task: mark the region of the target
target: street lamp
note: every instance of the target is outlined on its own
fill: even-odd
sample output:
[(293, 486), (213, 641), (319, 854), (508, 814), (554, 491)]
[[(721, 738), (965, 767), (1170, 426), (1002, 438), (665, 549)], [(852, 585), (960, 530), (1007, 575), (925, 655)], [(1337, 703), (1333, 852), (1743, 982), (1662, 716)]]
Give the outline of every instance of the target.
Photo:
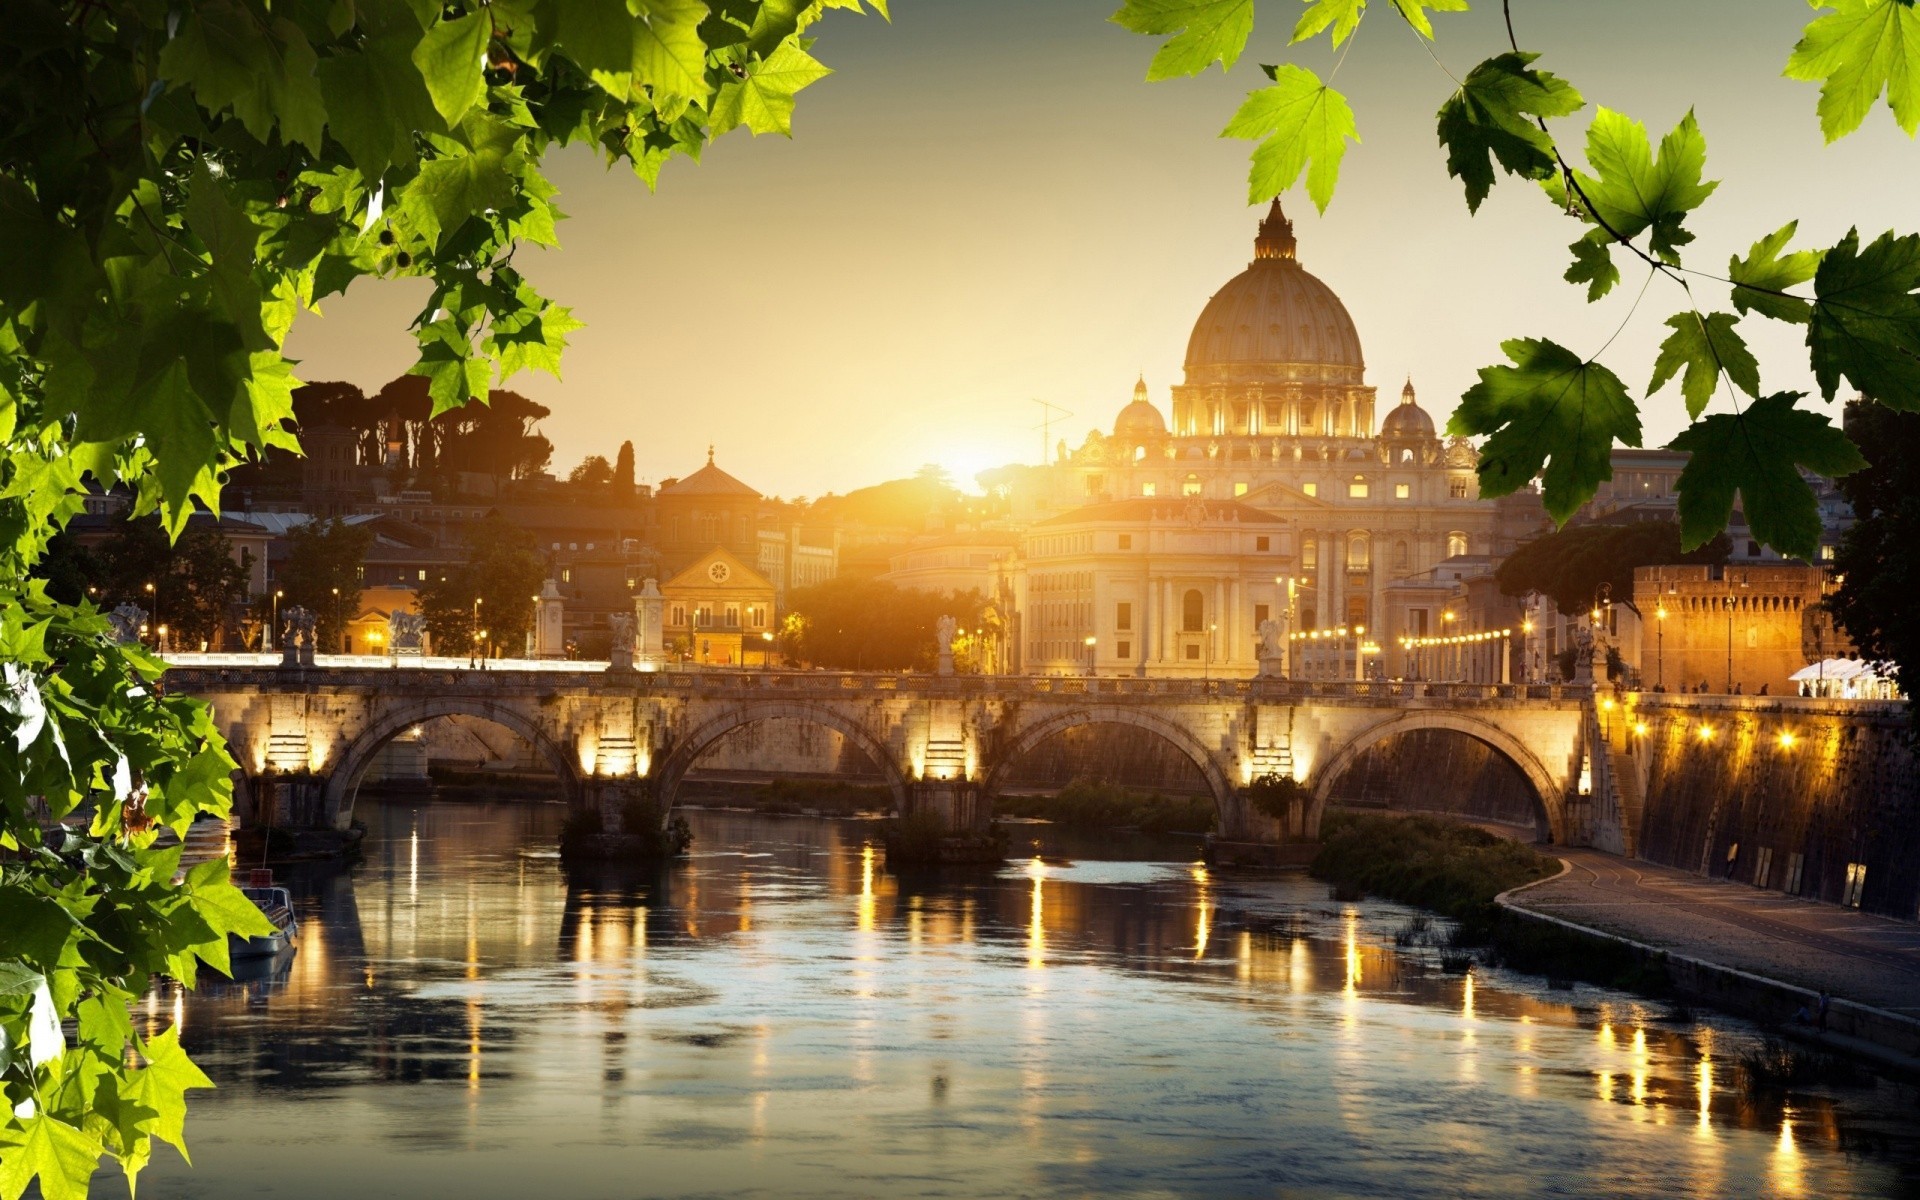
[(1211, 661), (1215, 650), (1215, 637), (1217, 630), (1217, 622), (1210, 622), (1208, 628), (1206, 657), (1203, 667), (1203, 678), (1210, 678)]
[(272, 595), (271, 614), (269, 627), (263, 642), (263, 649), (270, 652), (273, 648), (273, 640), (278, 628), (278, 614), (280, 602), (284, 595), (284, 590), (276, 589)]
[(1095, 674), (1097, 638), (1093, 635), (1088, 635), (1083, 642), (1087, 651), (1087, 673), (1090, 678)]
[(160, 617), (160, 608), (156, 584), (150, 580), (144, 584), (144, 591), (149, 598), (152, 608), (152, 620), (157, 623)]
[(1657, 628), (1657, 673), (1656, 690), (1664, 691), (1664, 624), (1669, 612), (1661, 602), (1656, 608)]
[(469, 669), (475, 667), (479, 640), (483, 635), (478, 625), (479, 610), (483, 600), (477, 594), (471, 607), (470, 620), (470, 640)]

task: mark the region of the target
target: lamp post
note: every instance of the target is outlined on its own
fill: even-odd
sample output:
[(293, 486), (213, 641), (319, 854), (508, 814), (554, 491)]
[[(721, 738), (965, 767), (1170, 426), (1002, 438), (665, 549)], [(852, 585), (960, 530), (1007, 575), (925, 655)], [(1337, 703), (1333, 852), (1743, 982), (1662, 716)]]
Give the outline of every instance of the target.
[(152, 621), (157, 626), (160, 616), (160, 604), (155, 582), (149, 581), (144, 584), (144, 591), (149, 598), (152, 606)]
[(1203, 679), (1210, 678), (1210, 667), (1215, 648), (1215, 635), (1217, 631), (1217, 622), (1209, 622), (1208, 629), (1205, 661), (1203, 665)]
[(270, 623), (264, 641), (264, 650), (270, 652), (273, 648), (273, 640), (278, 628), (278, 614), (280, 602), (284, 595), (284, 590), (276, 589), (273, 594), (272, 599)]
[(1363, 654), (1365, 629), (1363, 625), (1354, 625), (1353, 630), (1354, 658), (1354, 682), (1364, 682)]
[(763, 673), (771, 673), (771, 658), (774, 636), (771, 631), (762, 631), (761, 636), (763, 644)]
[(1657, 629), (1657, 654), (1656, 658), (1657, 668), (1656, 690), (1664, 691), (1664, 624), (1668, 614), (1663, 602), (1656, 607)]
[(342, 654), (348, 651), (347, 640), (346, 623), (342, 616), (339, 598), (340, 594), (338, 586), (331, 588), (332, 598), (332, 608), (335, 619), (341, 623)]
[(1086, 648), (1087, 656), (1087, 675), (1091, 678), (1096, 674), (1096, 659), (1097, 637), (1093, 635), (1089, 635), (1084, 638), (1083, 644)]
[(482, 635), (478, 625), (479, 610), (482, 603), (482, 598), (476, 594), (471, 607), (470, 618), (470, 641), (469, 664), (470, 669), (476, 666), (476, 662), (479, 640)]

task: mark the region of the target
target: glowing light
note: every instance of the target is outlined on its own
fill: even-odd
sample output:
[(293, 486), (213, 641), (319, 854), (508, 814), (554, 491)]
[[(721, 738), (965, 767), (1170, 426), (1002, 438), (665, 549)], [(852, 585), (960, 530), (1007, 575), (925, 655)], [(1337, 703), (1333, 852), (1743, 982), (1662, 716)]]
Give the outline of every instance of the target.
[(1208, 943), (1212, 913), (1210, 902), (1209, 879), (1208, 872), (1203, 864), (1195, 863), (1190, 870), (1197, 885), (1197, 919), (1195, 961), (1204, 957)]
[(1697, 735), (1702, 742), (1710, 742), (1713, 738), (1715, 734), (1715, 730), (1711, 725), (1702, 723), (1698, 728)]
[(1030, 917), (1028, 933), (1028, 966), (1037, 970), (1045, 965), (1045, 942), (1043, 885), (1046, 872), (1046, 866), (1037, 855), (1028, 865), (1028, 873), (1032, 881)]
[(1713, 1091), (1713, 1066), (1710, 1056), (1703, 1056), (1697, 1066), (1698, 1124), (1703, 1131), (1710, 1127), (1711, 1100)]
[(861, 891), (858, 903), (858, 926), (861, 931), (870, 931), (875, 927), (876, 901), (874, 886), (875, 850), (871, 843), (862, 847), (862, 876)]
[(1636, 722), (1633, 727), (1633, 731), (1636, 736), (1644, 737), (1648, 731), (1648, 725), (1644, 722)]
[(1778, 736), (1777, 741), (1781, 749), (1785, 750), (1789, 750), (1793, 748), (1797, 740), (1795, 735), (1790, 731), (1782, 731)]

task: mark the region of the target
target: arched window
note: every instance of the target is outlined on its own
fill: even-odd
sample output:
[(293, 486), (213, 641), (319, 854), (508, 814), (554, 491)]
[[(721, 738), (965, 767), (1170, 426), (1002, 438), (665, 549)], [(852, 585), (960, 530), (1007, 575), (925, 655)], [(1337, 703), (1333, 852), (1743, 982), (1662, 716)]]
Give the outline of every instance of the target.
[(1360, 533), (1349, 536), (1347, 547), (1347, 566), (1349, 571), (1362, 572), (1370, 570), (1370, 544), (1368, 538)]
[(1395, 542), (1393, 554), (1393, 566), (1395, 570), (1405, 571), (1410, 569), (1410, 551), (1408, 543), (1403, 539)]
[(1454, 531), (1447, 534), (1447, 557), (1465, 556), (1468, 552), (1468, 538), (1464, 532)]
[(1317, 537), (1307, 536), (1302, 539), (1301, 548), (1301, 564), (1303, 571), (1311, 572), (1317, 569), (1318, 548)]
[(1197, 589), (1190, 589), (1184, 593), (1182, 604), (1182, 627), (1185, 632), (1201, 632), (1204, 628), (1205, 618), (1203, 593)]
[(1197, 474), (1190, 473), (1186, 478), (1182, 486), (1182, 495), (1190, 497), (1201, 495), (1203, 490), (1202, 482)]

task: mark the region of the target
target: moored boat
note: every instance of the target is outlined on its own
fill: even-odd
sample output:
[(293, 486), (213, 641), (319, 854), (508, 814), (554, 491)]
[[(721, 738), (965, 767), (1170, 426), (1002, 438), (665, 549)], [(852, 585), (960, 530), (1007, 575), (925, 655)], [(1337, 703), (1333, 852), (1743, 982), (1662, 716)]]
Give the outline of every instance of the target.
[(252, 881), (238, 889), (255, 904), (275, 927), (274, 934), (251, 937), (229, 936), (229, 958), (235, 960), (271, 958), (294, 946), (298, 936), (298, 926), (291, 907), (291, 898), (287, 887), (272, 885), (270, 871), (254, 871)]

